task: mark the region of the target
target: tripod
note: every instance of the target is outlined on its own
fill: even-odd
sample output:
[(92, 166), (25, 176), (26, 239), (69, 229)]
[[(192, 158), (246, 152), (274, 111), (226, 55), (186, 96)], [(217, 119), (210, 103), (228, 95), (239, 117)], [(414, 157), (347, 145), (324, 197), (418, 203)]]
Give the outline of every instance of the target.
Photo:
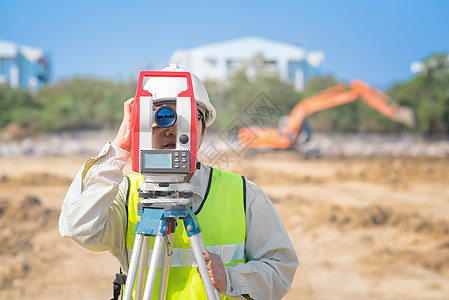
[[(206, 250), (201, 234), (201, 229), (196, 216), (192, 210), (192, 198), (191, 183), (164, 183), (160, 184), (143, 182), (139, 191), (140, 202), (138, 208), (140, 218), (136, 226), (136, 235), (123, 296), (124, 300), (130, 300), (136, 282), (135, 300), (150, 300), (152, 296), (156, 279), (157, 273), (161, 258), (163, 259), (160, 280), (159, 299), (165, 299), (168, 282), (168, 277), (171, 260), (173, 238), (176, 228), (176, 219), (182, 219), (188, 236), (198, 268), (208, 299), (220, 299), (219, 291), (212, 284), (202, 252)], [(142, 296), (143, 285), (147, 260), (150, 236), (154, 236), (155, 240), (150, 262), (144, 291)], [(164, 243), (166, 251), (163, 251)]]

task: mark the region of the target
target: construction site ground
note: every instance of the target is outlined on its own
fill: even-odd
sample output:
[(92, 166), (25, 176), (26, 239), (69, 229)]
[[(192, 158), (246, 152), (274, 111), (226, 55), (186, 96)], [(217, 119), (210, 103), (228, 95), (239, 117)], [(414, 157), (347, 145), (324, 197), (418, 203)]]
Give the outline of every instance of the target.
[[(247, 159), (235, 158), (228, 169), (242, 174), (263, 188), (273, 201), (284, 222), (301, 262), (290, 291), (284, 299), (449, 299), (449, 160), (421, 158), (364, 158), (303, 160), (297, 154), (288, 152), (259, 153)], [(86, 158), (18, 158), (0, 158), (0, 299), (110, 299), (112, 295), (112, 282), (119, 267), (112, 255), (106, 252), (97, 253), (86, 250), (71, 240), (60, 237), (58, 230), (59, 211), (69, 184)]]

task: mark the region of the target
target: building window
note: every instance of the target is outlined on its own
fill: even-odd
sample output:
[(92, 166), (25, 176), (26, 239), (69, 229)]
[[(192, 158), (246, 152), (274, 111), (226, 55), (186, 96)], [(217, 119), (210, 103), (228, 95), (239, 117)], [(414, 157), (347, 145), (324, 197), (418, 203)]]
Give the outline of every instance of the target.
[(210, 66), (215, 67), (217, 64), (217, 60), (214, 58), (206, 58), (206, 61)]

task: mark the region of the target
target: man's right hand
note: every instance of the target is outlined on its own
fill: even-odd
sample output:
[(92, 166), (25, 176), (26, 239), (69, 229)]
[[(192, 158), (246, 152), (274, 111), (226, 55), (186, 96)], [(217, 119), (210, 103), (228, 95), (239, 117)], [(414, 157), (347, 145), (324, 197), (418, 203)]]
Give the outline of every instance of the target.
[(132, 105), (134, 104), (134, 98), (131, 98), (124, 102), (124, 116), (118, 132), (116, 137), (115, 138), (111, 143), (113, 145), (121, 148), (127, 151), (131, 151), (131, 138), (132, 130), (131, 123), (132, 119), (131, 114)]

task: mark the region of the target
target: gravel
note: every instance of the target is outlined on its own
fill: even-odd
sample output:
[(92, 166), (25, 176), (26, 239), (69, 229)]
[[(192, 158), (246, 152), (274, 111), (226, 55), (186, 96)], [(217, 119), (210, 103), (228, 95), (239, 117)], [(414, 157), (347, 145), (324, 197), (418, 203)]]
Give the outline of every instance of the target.
[[(299, 151), (303, 153), (315, 153), (322, 157), (424, 157), (449, 158), (449, 139), (426, 139), (418, 135), (408, 134), (335, 134), (313, 133), (308, 143), (299, 146)], [(110, 130), (101, 130), (99, 131), (77, 131), (46, 134), (34, 137), (26, 137), (19, 140), (0, 141), (0, 157), (29, 156), (87, 156), (97, 154), (105, 143), (112, 140), (116, 133)], [(243, 149), (236, 145), (235, 140), (231, 142), (225, 140), (218, 134), (208, 133), (200, 152), (232, 150), (237, 153), (241, 153)]]

